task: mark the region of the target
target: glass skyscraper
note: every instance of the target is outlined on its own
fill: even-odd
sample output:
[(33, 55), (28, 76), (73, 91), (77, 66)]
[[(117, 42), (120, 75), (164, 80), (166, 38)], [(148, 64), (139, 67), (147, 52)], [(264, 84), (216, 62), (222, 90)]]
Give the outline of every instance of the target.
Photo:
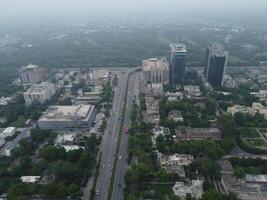
[(212, 44), (207, 47), (206, 57), (204, 69), (204, 74), (206, 78), (211, 85), (215, 87), (218, 86), (222, 86), (224, 74), (227, 63), (227, 61), (228, 53), (224, 50), (222, 46), (218, 44)]
[(187, 52), (184, 44), (170, 44), (170, 55), (169, 59), (170, 73), (170, 80), (171, 84), (179, 84), (183, 85), (184, 81), (186, 64), (187, 54)]

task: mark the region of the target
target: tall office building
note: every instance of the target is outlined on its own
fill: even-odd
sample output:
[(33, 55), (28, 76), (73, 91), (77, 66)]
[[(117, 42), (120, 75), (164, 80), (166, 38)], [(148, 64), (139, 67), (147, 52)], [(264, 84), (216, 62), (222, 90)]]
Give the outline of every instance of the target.
[(186, 63), (187, 53), (186, 48), (184, 44), (170, 44), (170, 58), (169, 62), (170, 66), (170, 82), (173, 84), (183, 84), (184, 82), (185, 73)]
[(212, 44), (207, 47), (206, 57), (204, 69), (204, 74), (206, 78), (211, 85), (215, 87), (217, 86), (221, 86), (223, 83), (224, 72), (227, 64), (227, 61), (228, 53), (224, 50), (222, 46), (218, 44)]

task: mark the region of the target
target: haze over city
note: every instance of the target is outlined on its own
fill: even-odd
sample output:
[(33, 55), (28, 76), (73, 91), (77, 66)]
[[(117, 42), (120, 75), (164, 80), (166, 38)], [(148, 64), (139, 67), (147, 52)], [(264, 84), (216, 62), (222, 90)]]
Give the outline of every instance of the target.
[(0, 7), (0, 200), (45, 200), (49, 199), (66, 200), (205, 200), (267, 200), (267, 4), (266, 0), (97, 0), (1, 0)]

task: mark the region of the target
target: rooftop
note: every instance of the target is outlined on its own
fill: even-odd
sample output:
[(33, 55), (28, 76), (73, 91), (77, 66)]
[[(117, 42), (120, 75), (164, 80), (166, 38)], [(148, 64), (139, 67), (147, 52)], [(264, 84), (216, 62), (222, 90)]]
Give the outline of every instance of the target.
[(142, 66), (143, 64), (143, 69), (144, 71), (155, 70), (167, 70), (169, 67), (169, 65), (166, 59), (164, 58), (150, 58), (152, 59), (144, 60), (143, 59)]
[(54, 85), (54, 84), (47, 82), (43, 82), (40, 84), (35, 84), (30, 87), (27, 91), (26, 93), (40, 93), (49, 88), (49, 87), (53, 87)]
[(40, 177), (41, 176), (21, 176), (20, 180), (25, 183), (35, 183), (35, 182), (39, 181)]
[(215, 43), (210, 45), (209, 44), (208, 48), (211, 52), (212, 51), (213, 54), (218, 57), (224, 57), (228, 55), (228, 54), (223, 48), (220, 44), (217, 44)]
[(61, 121), (82, 120), (86, 119), (89, 115), (94, 109), (94, 106), (90, 105), (78, 105), (76, 106), (50, 106), (45, 113), (41, 116), (40, 120), (46, 120), (55, 121), (53, 120)]
[(186, 53), (186, 51), (187, 53), (186, 48), (184, 44), (175, 43), (173, 43), (169, 45), (172, 52), (181, 53)]

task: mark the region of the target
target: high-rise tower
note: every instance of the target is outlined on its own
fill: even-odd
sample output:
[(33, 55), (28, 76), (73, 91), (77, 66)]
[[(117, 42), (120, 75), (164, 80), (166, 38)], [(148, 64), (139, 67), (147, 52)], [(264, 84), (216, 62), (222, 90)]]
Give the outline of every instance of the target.
[(170, 44), (170, 58), (169, 62), (170, 66), (170, 82), (173, 84), (181, 84), (181, 86), (184, 82), (185, 72), (186, 64), (187, 52), (184, 44)]
[(211, 85), (215, 87), (217, 86), (221, 86), (223, 83), (224, 72), (227, 64), (227, 61), (228, 53), (224, 50), (222, 46), (218, 44), (212, 44), (207, 47), (206, 57), (204, 69), (204, 74), (206, 78)]

